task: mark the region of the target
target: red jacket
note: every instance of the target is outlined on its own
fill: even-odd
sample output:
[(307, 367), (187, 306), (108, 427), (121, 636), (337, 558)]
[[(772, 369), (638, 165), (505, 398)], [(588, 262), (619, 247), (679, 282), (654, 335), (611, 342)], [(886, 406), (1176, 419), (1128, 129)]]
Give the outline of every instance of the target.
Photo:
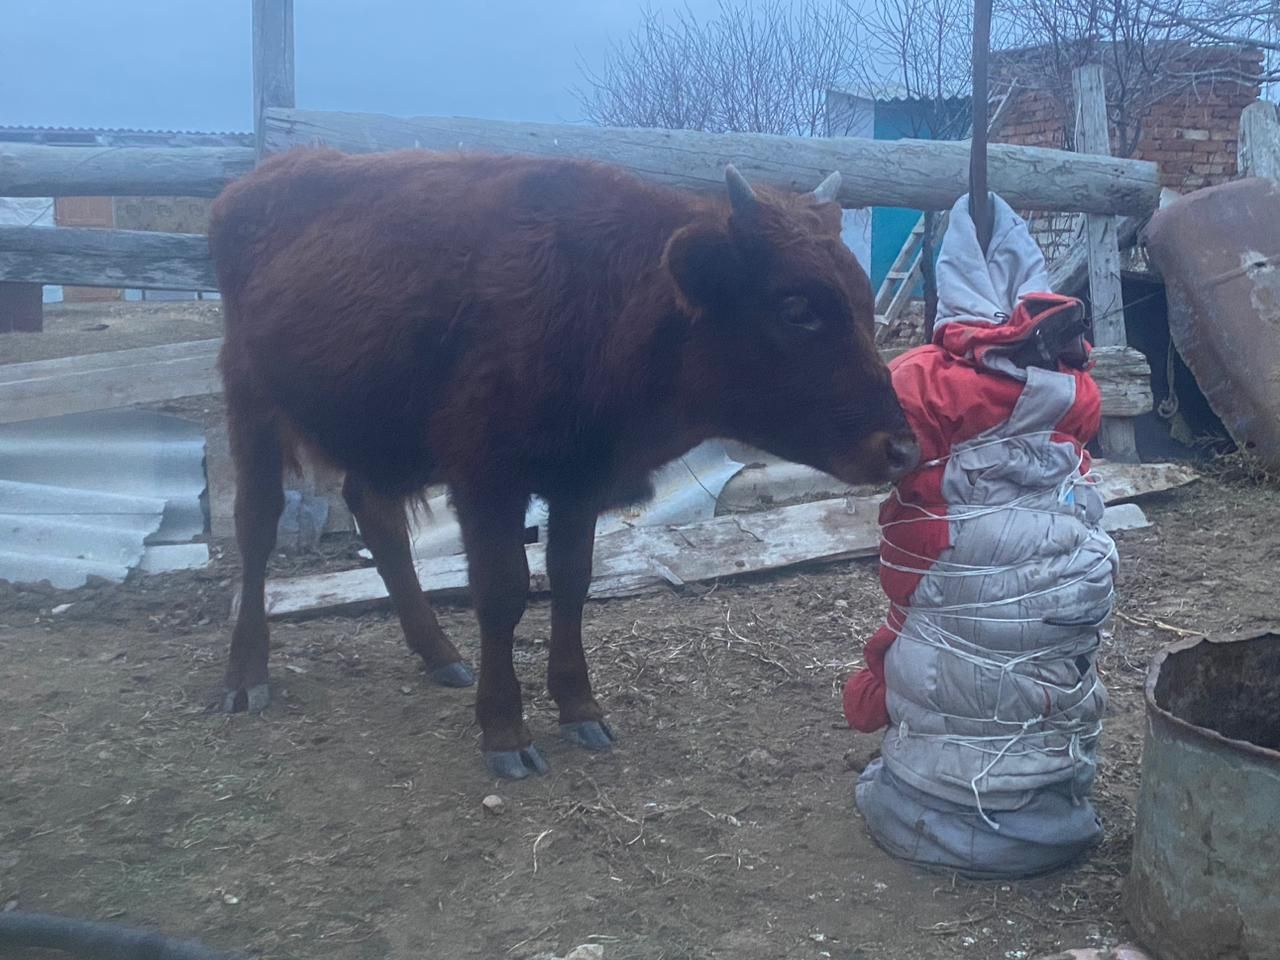
[[(921, 466), (901, 479), (881, 507), (881, 561), (918, 570), (950, 546), (951, 526), (947, 519), (948, 505), (942, 496), (942, 478), (951, 448), (1006, 421), (1023, 390), (1023, 381), (983, 365), (990, 349), (1024, 341), (1049, 312), (1076, 306), (1076, 300), (1051, 294), (1038, 294), (1021, 300), (1010, 319), (1000, 324), (952, 321), (937, 328), (933, 342), (902, 354), (889, 364), (896, 392), (921, 448)], [(849, 678), (844, 691), (844, 711), (851, 728), (873, 733), (891, 722), (885, 703), (884, 661), (923, 572), (906, 572), (881, 562), (880, 582), (891, 603), (885, 624), (868, 640), (864, 652), (865, 667)], [(1060, 371), (1076, 377), (1076, 401), (1056, 427), (1055, 440), (1072, 442), (1079, 448), (1087, 471), (1089, 458), (1083, 447), (1098, 430), (1101, 416), (1100, 395), (1088, 372), (1061, 366)], [(922, 509), (935, 518), (900, 524), (895, 521), (922, 517)]]

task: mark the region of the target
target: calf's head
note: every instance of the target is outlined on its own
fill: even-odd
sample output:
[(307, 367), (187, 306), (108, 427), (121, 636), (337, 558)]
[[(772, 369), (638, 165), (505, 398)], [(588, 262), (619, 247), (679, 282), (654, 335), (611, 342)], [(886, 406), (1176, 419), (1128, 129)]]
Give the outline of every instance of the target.
[(755, 191), (731, 166), (726, 173), (730, 203), (728, 216), (706, 217), (675, 232), (667, 244), (665, 262), (684, 308), (694, 317), (687, 356), (694, 376), (703, 379), (716, 430), (792, 461), (808, 464), (851, 483), (896, 479), (915, 466), (920, 455), (874, 341), (874, 300), (868, 276), (840, 238), (840, 208), (833, 200), (840, 178), (835, 173), (809, 195), (783, 195)]

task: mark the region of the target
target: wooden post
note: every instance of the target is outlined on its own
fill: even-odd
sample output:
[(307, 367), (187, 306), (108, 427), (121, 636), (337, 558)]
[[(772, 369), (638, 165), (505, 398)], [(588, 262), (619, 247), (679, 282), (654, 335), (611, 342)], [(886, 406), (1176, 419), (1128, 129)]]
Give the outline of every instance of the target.
[(294, 108), (295, 101), (293, 0), (253, 0), (252, 17), (253, 51), (254, 121), (255, 140), (258, 157), (262, 156), (265, 143), (263, 117), (265, 110), (271, 107)]
[(1242, 112), (1239, 125), (1238, 152), (1238, 177), (1260, 177), (1280, 180), (1280, 118), (1274, 103), (1259, 100), (1252, 103)]
[[(1116, 217), (1089, 213), (1086, 218), (1090, 299), (1092, 307), (1094, 344), (1100, 347), (1124, 347), (1127, 343), (1121, 285), (1121, 267)], [(1076, 69), (1072, 74), (1076, 106), (1075, 152), (1103, 155), (1110, 155), (1109, 130), (1102, 65), (1090, 64)], [(1132, 419), (1105, 416), (1102, 421), (1099, 439), (1105, 456), (1112, 461), (1135, 463), (1139, 461)]]
[(39, 283), (15, 282), (0, 282), (0, 333), (15, 332), (40, 332), (43, 328), (43, 285)]

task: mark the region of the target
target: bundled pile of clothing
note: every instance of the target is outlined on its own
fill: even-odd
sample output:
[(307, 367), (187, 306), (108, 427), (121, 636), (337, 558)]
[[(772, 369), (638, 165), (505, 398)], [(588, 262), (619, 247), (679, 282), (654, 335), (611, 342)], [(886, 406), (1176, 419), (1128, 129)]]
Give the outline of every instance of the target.
[(1081, 302), (1050, 293), (1044, 258), (1022, 219), (999, 197), (993, 197), (995, 231), (984, 254), (964, 196), (951, 212), (937, 267), (939, 306), (933, 341), (899, 356), (891, 365), (894, 384), (923, 452), (921, 466), (900, 481), (882, 508), (881, 582), (891, 604), (884, 624), (865, 646), (866, 668), (849, 679), (844, 699), (849, 724), (865, 733), (887, 728), (879, 758), (864, 770), (855, 788), (856, 802), (877, 842), (895, 857), (976, 877), (1023, 877), (1045, 872), (1072, 860), (1098, 842), (1103, 829), (1090, 801), (1106, 694), (1094, 667), (1102, 630), (1112, 613), (1117, 550), (1101, 526), (1104, 502), (1090, 483), (1087, 445), (1100, 425), (1101, 401), (1089, 364)]

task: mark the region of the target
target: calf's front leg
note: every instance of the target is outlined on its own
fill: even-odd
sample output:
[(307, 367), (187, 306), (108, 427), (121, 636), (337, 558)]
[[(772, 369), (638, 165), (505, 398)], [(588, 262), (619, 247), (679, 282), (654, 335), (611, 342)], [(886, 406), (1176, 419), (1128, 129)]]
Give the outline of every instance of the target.
[(547, 772), (548, 767), (535, 746), (523, 718), (522, 695), (513, 664), (514, 631), (524, 613), (528, 597), (529, 575), (524, 542), (524, 518), (528, 497), (454, 490), (454, 498), (468, 560), (470, 591), (481, 634), (481, 658), (476, 707), (486, 765), (495, 776), (514, 780)]
[(591, 580), (596, 512), (578, 503), (556, 501), (550, 505), (547, 567), (551, 592), (551, 634), (548, 668), (548, 690), (559, 707), (561, 736), (589, 750), (606, 750), (612, 747), (615, 737), (605, 721), (603, 711), (593, 695), (582, 640), (582, 615)]

